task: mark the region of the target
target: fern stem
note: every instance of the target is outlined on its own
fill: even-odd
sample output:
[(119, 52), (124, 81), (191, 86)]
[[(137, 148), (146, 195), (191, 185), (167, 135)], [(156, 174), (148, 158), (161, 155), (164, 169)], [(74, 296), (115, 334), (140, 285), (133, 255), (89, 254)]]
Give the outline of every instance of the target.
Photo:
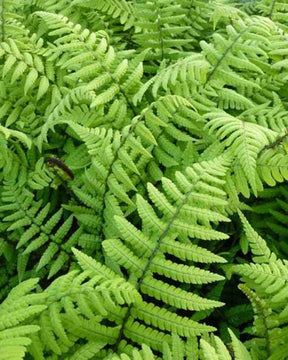
[[(107, 193), (109, 189), (108, 182), (108, 180), (111, 175), (113, 171), (113, 167), (114, 163), (118, 160), (119, 156), (119, 152), (120, 150), (125, 144), (128, 138), (134, 131), (137, 125), (139, 124), (143, 117), (145, 113), (143, 111), (143, 114), (139, 117), (138, 121), (134, 123), (131, 127), (129, 132), (126, 137), (123, 137), (115, 153), (115, 156), (108, 169), (108, 172), (105, 181), (105, 186), (104, 188), (102, 206), (100, 212), (100, 230), (99, 234), (100, 238), (104, 238), (104, 230), (103, 232), (105, 220), (104, 218), (105, 202), (105, 198)], [(146, 184), (143, 180), (143, 178), (139, 175), (138, 175), (140, 182), (142, 185), (146, 194), (146, 190), (147, 192)], [(165, 128), (163, 127), (158, 135), (156, 139), (156, 143), (159, 138), (165, 131)], [(177, 109), (170, 115), (172, 119), (177, 112)], [(156, 146), (154, 144), (151, 150), (151, 154), (152, 154)], [(152, 108), (154, 103), (152, 103), (151, 106)], [(145, 120), (144, 118), (144, 122), (145, 124)]]
[(260, 152), (259, 154), (264, 150), (273, 148), (281, 144), (284, 139), (288, 136), (288, 130), (287, 128), (285, 134), (278, 137), (277, 137), (275, 141), (270, 144), (265, 146)]
[(4, 8), (5, 0), (2, 0), (1, 16), (1, 24), (2, 34), (1, 39), (2, 37), (2, 42), (5, 42), (5, 23), (4, 12)]
[[(266, 310), (261, 300), (256, 293), (254, 293), (249, 287), (244, 284), (239, 284), (238, 287), (247, 297), (250, 301), (254, 310), (255, 314), (259, 316), (259, 318), (261, 318), (264, 330), (264, 338), (266, 342), (267, 356), (269, 359), (272, 353), (271, 349), (271, 345), (269, 336), (268, 325), (266, 317), (265, 310)], [(262, 335), (258, 334), (256, 334), (260, 336)]]
[[(156, 138), (155, 139), (158, 144), (158, 140), (165, 132), (165, 127), (162, 127), (161, 131), (160, 132)], [(151, 148), (151, 153), (152, 155), (154, 151), (156, 147), (157, 146), (153, 144)], [(172, 118), (177, 114), (177, 110), (175, 110), (175, 111), (171, 113), (171, 118)], [(147, 194), (147, 187), (145, 183), (144, 190), (144, 194)], [(147, 164), (145, 168), (146, 170), (147, 168)], [(142, 176), (141, 179), (143, 182)]]
[(248, 26), (246, 29), (242, 30), (230, 44), (222, 55), (218, 60), (215, 66), (212, 71), (211, 71), (207, 77), (205, 84), (206, 85), (217, 70), (225, 58), (232, 49), (233, 47), (245, 32), (247, 32), (250, 27)]
[(276, 0), (273, 0), (270, 10), (269, 14), (268, 15), (269, 18), (272, 19), (273, 13), (275, 8), (276, 2)]
[[(143, 117), (145, 113), (143, 113), (138, 119), (130, 128), (128, 134), (124, 137), (122, 137), (121, 141), (117, 149), (116, 149), (114, 157), (112, 161), (109, 166), (106, 178), (105, 179), (105, 184), (103, 194), (103, 198), (102, 205), (99, 216), (100, 216), (100, 229), (99, 234), (100, 238), (104, 237), (104, 225), (105, 221), (104, 217), (105, 205), (105, 198), (107, 193), (109, 189), (108, 182), (109, 178), (113, 172), (113, 166), (118, 159), (119, 157), (119, 152), (126, 143), (129, 137), (134, 131), (137, 125), (139, 124)], [(139, 175), (140, 181), (144, 187), (145, 189), (145, 185), (146, 184), (142, 183), (142, 179)]]
[(155, 0), (155, 4), (156, 8), (157, 19), (156, 21), (159, 34), (161, 49), (161, 62), (164, 58), (164, 46), (163, 37), (162, 28), (160, 22), (161, 14), (160, 16), (158, 4), (158, 0)]

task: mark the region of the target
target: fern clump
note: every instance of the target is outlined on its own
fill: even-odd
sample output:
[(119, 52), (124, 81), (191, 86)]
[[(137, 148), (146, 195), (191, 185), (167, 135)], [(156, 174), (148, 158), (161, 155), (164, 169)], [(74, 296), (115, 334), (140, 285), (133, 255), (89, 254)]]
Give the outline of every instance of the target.
[(0, 360), (142, 360), (233, 360), (286, 360), (288, 350), (287, 287), (288, 137), (287, 68), (287, 4), (283, 1), (251, 1), (121, 0), (12, 0), (3, 0), (0, 6), (0, 291)]

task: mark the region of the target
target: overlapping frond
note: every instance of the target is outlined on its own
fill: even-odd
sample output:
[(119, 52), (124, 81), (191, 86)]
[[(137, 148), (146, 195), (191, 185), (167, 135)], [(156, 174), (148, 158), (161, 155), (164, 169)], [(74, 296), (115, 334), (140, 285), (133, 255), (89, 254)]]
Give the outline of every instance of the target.
[[(195, 114), (190, 109), (190, 104), (183, 98), (176, 96), (166, 96), (156, 101), (142, 111), (140, 115), (133, 119), (131, 125), (124, 127), (122, 131), (107, 130), (103, 127), (92, 128), (68, 121), (61, 120), (70, 127), (85, 144), (89, 158), (82, 184), (71, 188), (82, 206), (75, 207), (72, 203), (65, 207), (73, 212), (75, 216), (85, 227), (92, 228), (101, 234), (101, 238), (103, 233), (114, 237), (113, 222), (110, 215), (129, 213), (135, 210), (135, 201), (134, 197), (138, 185), (145, 185), (145, 178), (141, 174), (147, 166), (150, 173), (161, 172), (159, 168), (163, 164), (167, 167), (180, 164), (176, 160), (182, 160), (176, 150), (175, 141), (187, 143), (191, 138), (182, 128), (183, 122), (188, 123), (184, 115)], [(190, 130), (194, 130), (192, 120)]]
[[(128, 283), (125, 280), (115, 276), (109, 281), (102, 276), (94, 275), (92, 258), (91, 260), (92, 270), (87, 270), (80, 273), (74, 271), (56, 279), (45, 291), (47, 299), (46, 302), (47, 310), (43, 311), (36, 323), (40, 325), (41, 329), (36, 336), (30, 349), (30, 354), (36, 358), (45, 358), (46, 354), (52, 353), (55, 357), (63, 355), (73, 354), (72, 358), (89, 359), (100, 351), (106, 345), (113, 342), (117, 337), (117, 322), (113, 328), (114, 317), (122, 319), (123, 313), (121, 306), (128, 305), (135, 301), (139, 301), (140, 297), (136, 290)], [(110, 318), (110, 325), (109, 327), (104, 323)]]

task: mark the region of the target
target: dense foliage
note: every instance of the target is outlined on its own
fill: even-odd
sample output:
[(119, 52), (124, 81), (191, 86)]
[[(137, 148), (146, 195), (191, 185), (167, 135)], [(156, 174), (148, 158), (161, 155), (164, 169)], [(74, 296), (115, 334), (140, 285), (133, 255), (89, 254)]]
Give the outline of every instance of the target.
[(86, 360), (90, 359), (123, 360), (230, 360), (283, 360), (288, 358), (288, 247), (287, 243), (288, 199), (288, 6), (285, 0), (214, 0), (1, 0), (0, 87), (0, 360)]

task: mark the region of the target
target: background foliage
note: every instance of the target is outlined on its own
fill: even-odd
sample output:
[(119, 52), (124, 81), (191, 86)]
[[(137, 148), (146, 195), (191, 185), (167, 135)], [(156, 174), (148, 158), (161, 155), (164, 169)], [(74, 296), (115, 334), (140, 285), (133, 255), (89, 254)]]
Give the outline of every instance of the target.
[(288, 58), (287, 46), (288, 6), (285, 0), (212, 1), (202, 0), (12, 0), (1, 0), (0, 89), (0, 360), (34, 359), (39, 360), (84, 360), (88, 359), (133, 360), (207, 360), (280, 360), (288, 358), (288, 267), (287, 263), (288, 175), (288, 104), (287, 100)]

